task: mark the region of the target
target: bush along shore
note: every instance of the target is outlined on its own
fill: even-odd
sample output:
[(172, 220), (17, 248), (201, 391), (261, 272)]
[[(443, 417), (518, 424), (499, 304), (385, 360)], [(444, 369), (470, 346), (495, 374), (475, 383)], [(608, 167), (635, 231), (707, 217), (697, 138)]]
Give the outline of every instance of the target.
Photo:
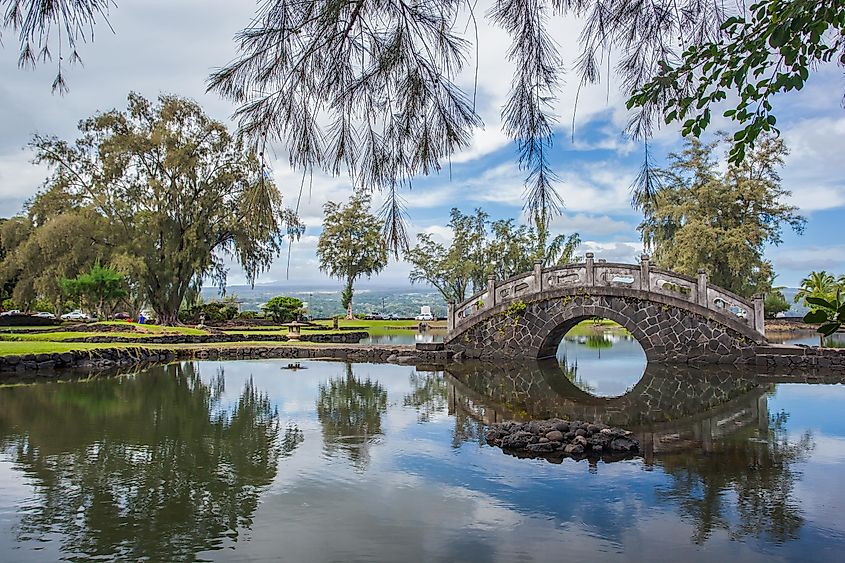
[(588, 457), (623, 458), (639, 452), (639, 443), (632, 432), (598, 423), (594, 424), (580, 421), (570, 421), (555, 418), (547, 420), (533, 420), (524, 423), (513, 421), (492, 424), (487, 431), (486, 438), (487, 442), (519, 457), (567, 457), (581, 458)]

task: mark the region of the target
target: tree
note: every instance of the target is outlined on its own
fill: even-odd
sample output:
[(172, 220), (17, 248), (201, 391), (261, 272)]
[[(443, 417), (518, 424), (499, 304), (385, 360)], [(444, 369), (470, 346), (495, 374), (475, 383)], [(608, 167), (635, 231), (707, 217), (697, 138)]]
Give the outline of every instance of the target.
[(52, 308), (56, 313), (61, 313), (66, 296), (61, 286), (61, 281), (89, 271), (96, 262), (108, 264), (114, 252), (114, 242), (108, 233), (109, 227), (106, 220), (92, 208), (74, 208), (69, 206), (63, 211), (53, 208), (52, 204), (46, 209), (47, 200), (56, 194), (49, 192), (37, 197), (28, 207), (28, 215), (11, 218), (3, 224), (0, 239), (3, 249), (3, 257), (0, 263), (0, 278), (6, 283), (13, 283), (12, 299), (23, 308), (28, 309), (30, 304), (41, 296), (54, 304)]
[(110, 318), (116, 301), (127, 296), (124, 277), (115, 270), (96, 263), (89, 272), (79, 275), (75, 278), (61, 280), (61, 286), (65, 294), (69, 297), (82, 300), (92, 307), (99, 319)]
[[(231, 255), (243, 267), (250, 281), (280, 253), (286, 226), (288, 235), (297, 236), (302, 232), (293, 213), (282, 208), (280, 193), (266, 173), (257, 154), (245, 148), (241, 139), (232, 136), (222, 123), (210, 119), (194, 101), (162, 94), (155, 104), (133, 92), (128, 98), (128, 110), (103, 112), (80, 122), (81, 137), (74, 142), (36, 135), (31, 145), (36, 154), (36, 162), (45, 163), (53, 170), (46, 189), (28, 209), (36, 232), (57, 227), (57, 221), (76, 216), (92, 217), (94, 224), (103, 225), (103, 234), (85, 232), (81, 240), (91, 239), (98, 248), (108, 248), (113, 257), (132, 256), (133, 271), (145, 297), (162, 323), (177, 323), (177, 313), (190, 288), (196, 288), (206, 276), (222, 286), (226, 277), (223, 255)], [(43, 219), (38, 215), (42, 207), (52, 210)], [(75, 228), (85, 228), (76, 220)]]
[(787, 151), (781, 140), (766, 136), (740, 165), (729, 164), (725, 172), (720, 172), (716, 159), (716, 149), (727, 141), (723, 139), (707, 144), (689, 137), (681, 154), (671, 154), (669, 168), (658, 171), (662, 185), (651, 198), (642, 198), (637, 201), (645, 216), (639, 227), (645, 247), (652, 251), (657, 265), (692, 276), (701, 268), (708, 272), (713, 283), (745, 297), (757, 292), (765, 292), (771, 284), (772, 264), (764, 258), (765, 244), (780, 244), (784, 223), (800, 234), (805, 222), (794, 207), (781, 201), (791, 193), (783, 188), (777, 171)]
[(581, 240), (577, 233), (570, 235), (558, 234), (548, 243), (548, 231), (543, 220), (538, 218), (533, 225), (517, 225), (513, 219), (490, 221), (488, 215), (480, 209), (476, 209), (474, 215), (465, 215), (453, 207), (449, 224), (452, 231), (452, 239), (448, 248), (437, 242), (427, 233), (418, 233), (418, 244), (407, 253), (406, 258), (413, 266), (410, 276), (411, 283), (426, 282), (437, 288), (446, 300), (459, 303), (466, 299), (468, 289), (477, 292), (486, 286), (487, 277), (492, 273), (499, 279), (506, 279), (514, 275), (531, 270), (536, 259), (542, 260), (545, 266), (561, 265), (575, 261), (574, 253)]
[(285, 296), (277, 296), (270, 299), (262, 308), (265, 315), (271, 317), (274, 322), (288, 322), (296, 320), (303, 310), (303, 302), (297, 298)]
[(808, 276), (801, 280), (801, 284), (794, 298), (795, 304), (800, 302), (806, 307), (814, 308), (808, 300), (810, 298), (818, 298), (827, 299), (831, 298), (836, 294), (837, 288), (837, 281), (834, 276), (823, 270), (810, 272)]
[(353, 287), (356, 280), (362, 276), (369, 277), (380, 272), (387, 264), (388, 256), (387, 247), (382, 236), (380, 224), (377, 218), (370, 213), (370, 195), (359, 191), (352, 196), (347, 204), (343, 205), (330, 201), (324, 205), (324, 217), (323, 230), (319, 238), (317, 252), (320, 262), (320, 270), (334, 277), (344, 280), (345, 284), (342, 294), (342, 305), (347, 311), (347, 319), (353, 319), (352, 312)]
[(811, 324), (819, 324), (818, 332), (825, 336), (830, 336), (839, 330), (845, 323), (845, 288), (842, 283), (843, 275), (838, 280), (825, 271), (818, 272), (814, 271), (801, 281), (801, 285), (794, 299), (796, 303), (801, 300), (804, 306), (810, 307), (810, 311), (805, 315), (804, 321)]
[(427, 282), (436, 288), (446, 300), (458, 303), (464, 300), (468, 289), (478, 290), (484, 285), (486, 277), (485, 260), (485, 239), (487, 232), (488, 215), (480, 209), (476, 209), (474, 215), (465, 215), (456, 208), (452, 208), (448, 227), (452, 229), (452, 239), (448, 248), (442, 244), (434, 241), (429, 233), (418, 233), (418, 244), (406, 254), (407, 261), (411, 263), (412, 269), (409, 276), (412, 283)]
[(575, 261), (574, 253), (581, 241), (578, 232), (571, 235), (559, 234), (548, 243), (548, 231), (543, 220), (535, 220), (535, 226), (527, 225), (516, 226), (513, 219), (494, 221), (491, 225), (491, 238), (486, 247), (487, 262), (491, 271), (500, 280), (531, 270), (535, 260), (542, 260), (545, 267), (564, 265)]
[(775, 318), (778, 314), (789, 310), (790, 306), (783, 295), (782, 291), (773, 288), (766, 294), (764, 302), (764, 316), (770, 319)]

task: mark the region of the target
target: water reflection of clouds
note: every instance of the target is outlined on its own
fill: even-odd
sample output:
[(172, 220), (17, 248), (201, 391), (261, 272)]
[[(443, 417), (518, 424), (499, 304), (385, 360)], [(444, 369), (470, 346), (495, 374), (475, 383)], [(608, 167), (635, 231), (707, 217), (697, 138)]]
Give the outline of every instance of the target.
[[(302, 429), (305, 438), (288, 457), (281, 458), (271, 486), (264, 493), (249, 526), (238, 538), (235, 550), (199, 553), (198, 559), (379, 560), (586, 560), (711, 561), (715, 559), (763, 561), (819, 558), (827, 545), (838, 551), (845, 545), (845, 481), (845, 434), (838, 434), (845, 386), (780, 385), (771, 400), (770, 413), (789, 412), (786, 427), (790, 441), (811, 429), (815, 446), (805, 461), (793, 462), (792, 501), (804, 520), (798, 538), (778, 544), (753, 531), (735, 535), (744, 522), (737, 511), (736, 488), (759, 479), (755, 471), (737, 470), (736, 481), (716, 491), (722, 501), (721, 512), (711, 516), (726, 519), (728, 526), (715, 526), (701, 546), (689, 544), (701, 523), (684, 503), (693, 498), (659, 494), (677, 484), (661, 463), (650, 469), (640, 460), (598, 465), (594, 473), (585, 461), (566, 460), (558, 466), (541, 459), (517, 459), (478, 442), (454, 441), (459, 418), (449, 414), (441, 401), (420, 423), (420, 405), (404, 400), (426, 383), (412, 367), (371, 364), (352, 365), (355, 380), (377, 382), (387, 393), (387, 407), (380, 415), (381, 435), (369, 437), (366, 463), (356, 466), (345, 451), (325, 449), (325, 429), (315, 413), (319, 385), (349, 377), (345, 363), (303, 361), (300, 372), (281, 369), (289, 360), (250, 362), (199, 362), (203, 381), (212, 382), (222, 366), (226, 380), (219, 407), (231, 414), (250, 378), (279, 411), (282, 430), (289, 421)], [(31, 484), (6, 461), (0, 462), (0, 506), (7, 507), (1, 518), (15, 518), (8, 507), (31, 500)], [(718, 470), (719, 458), (712, 454), (697, 459), (701, 469)], [(691, 479), (707, 478), (707, 471), (696, 473), (690, 460), (679, 471)], [(234, 547), (232, 538), (222, 539), (224, 547)], [(61, 537), (46, 547), (54, 549)]]

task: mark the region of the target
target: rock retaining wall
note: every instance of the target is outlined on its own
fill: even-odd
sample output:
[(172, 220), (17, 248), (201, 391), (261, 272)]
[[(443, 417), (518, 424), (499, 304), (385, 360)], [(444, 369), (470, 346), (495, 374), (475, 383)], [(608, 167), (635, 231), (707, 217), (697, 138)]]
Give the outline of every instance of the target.
[(167, 350), (156, 350), (138, 347), (122, 348), (75, 351), (59, 353), (47, 353), (19, 355), (0, 356), (0, 372), (5, 373), (84, 368), (99, 368), (134, 365), (148, 363), (172, 361), (176, 358), (176, 352)]
[(208, 348), (154, 349), (141, 347), (109, 348), (86, 351), (1, 356), (0, 361), (0, 373), (13, 376), (29, 372), (44, 372), (68, 369), (96, 369), (180, 360), (255, 359), (287, 358), (294, 359), (331, 359), (360, 362), (386, 362), (402, 364), (444, 364), (448, 359), (446, 351), (418, 351), (409, 346), (312, 345), (308, 346), (255, 346)]
[(756, 366), (764, 368), (768, 371), (775, 370), (791, 369), (807, 371), (822, 371), (845, 372), (845, 349), (831, 348), (822, 348), (806, 346), (792, 346), (788, 345), (778, 346), (760, 346), (755, 349), (755, 355), (752, 360)]

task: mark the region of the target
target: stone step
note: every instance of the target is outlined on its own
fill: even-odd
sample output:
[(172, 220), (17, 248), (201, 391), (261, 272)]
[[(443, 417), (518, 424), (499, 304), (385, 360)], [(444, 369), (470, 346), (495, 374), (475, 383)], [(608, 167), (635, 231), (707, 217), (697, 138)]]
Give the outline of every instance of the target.
[(433, 342), (429, 343), (416, 343), (416, 350), (421, 351), (441, 351), (445, 350), (445, 344), (442, 342)]

